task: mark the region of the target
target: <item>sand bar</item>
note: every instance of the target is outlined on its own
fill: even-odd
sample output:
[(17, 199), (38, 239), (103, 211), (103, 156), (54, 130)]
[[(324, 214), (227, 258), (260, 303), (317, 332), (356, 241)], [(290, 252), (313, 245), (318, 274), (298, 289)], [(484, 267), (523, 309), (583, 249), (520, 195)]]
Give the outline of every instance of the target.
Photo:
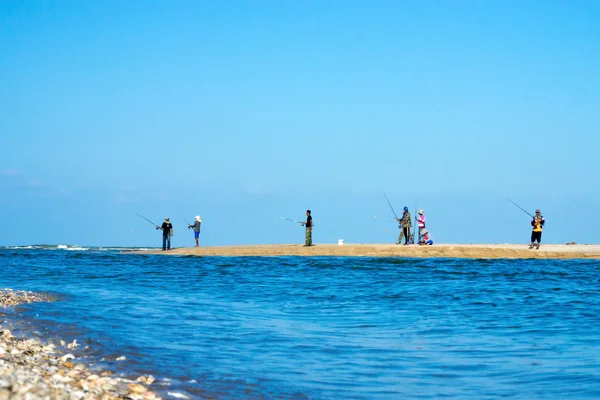
[(132, 252), (140, 254), (186, 255), (195, 256), (354, 256), (377, 257), (454, 258), (471, 258), (494, 259), (502, 258), (523, 259), (535, 258), (558, 259), (600, 259), (600, 245), (544, 245), (538, 250), (530, 250), (527, 245), (505, 244), (483, 245), (458, 245), (444, 244), (429, 246), (382, 244), (346, 244), (342, 246), (331, 244), (318, 244), (312, 247), (304, 247), (300, 245), (282, 244), (280, 245), (255, 245), (178, 248), (167, 251), (156, 250)]

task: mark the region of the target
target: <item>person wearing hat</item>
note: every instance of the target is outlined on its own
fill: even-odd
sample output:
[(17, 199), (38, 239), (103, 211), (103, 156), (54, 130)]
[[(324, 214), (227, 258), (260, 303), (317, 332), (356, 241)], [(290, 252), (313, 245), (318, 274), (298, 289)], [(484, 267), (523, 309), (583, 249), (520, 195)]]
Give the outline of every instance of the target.
[(173, 227), (170, 221), (170, 217), (167, 217), (163, 223), (161, 227), (156, 227), (157, 230), (160, 229), (163, 231), (163, 243), (162, 250), (170, 250), (171, 244), (171, 236), (173, 236)]
[(408, 207), (405, 206), (402, 218), (397, 219), (401, 226), (401, 230), (398, 239), (398, 244), (402, 244), (402, 239), (404, 236), (405, 240), (404, 245), (408, 245), (410, 238), (410, 232), (412, 225), (411, 216)]
[(426, 227), (425, 222), (424, 210), (420, 209), (418, 212), (418, 216), (415, 217), (416, 220), (418, 225), (419, 239), (419, 243), (423, 235), (423, 231), (424, 231)]
[(433, 245), (433, 241), (427, 229), (423, 229), (421, 233), (421, 237), (419, 241), (419, 244), (422, 245)]
[(201, 223), (202, 222), (200, 216), (195, 216), (195, 221), (193, 225), (188, 225), (188, 229), (193, 228), (195, 241), (196, 243), (195, 247), (199, 247), (199, 235), (200, 231)]
[[(535, 217), (533, 217), (531, 221), (531, 225), (533, 228), (531, 236), (531, 243), (529, 247), (531, 250), (535, 246), (538, 250), (540, 247), (543, 227), (545, 223), (545, 220), (541, 213), (540, 209), (537, 209), (535, 213)], [(537, 241), (537, 246), (536, 244)]]

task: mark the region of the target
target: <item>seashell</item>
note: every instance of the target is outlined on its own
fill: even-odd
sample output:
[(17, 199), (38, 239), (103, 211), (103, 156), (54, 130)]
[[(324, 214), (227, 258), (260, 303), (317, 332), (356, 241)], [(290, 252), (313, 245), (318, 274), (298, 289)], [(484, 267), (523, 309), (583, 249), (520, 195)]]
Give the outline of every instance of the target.
[(126, 357), (125, 356), (121, 356), (117, 358), (116, 357), (116, 361), (122, 361), (126, 360)]
[(101, 388), (104, 390), (109, 391), (115, 391), (117, 386), (110, 382), (105, 382), (107, 383), (102, 384)]
[(130, 392), (134, 393), (141, 394), (145, 393), (147, 390), (148, 389), (139, 384), (133, 383), (132, 383), (128, 385)]
[(72, 378), (79, 377), (77, 376), (81, 375), (81, 371), (79, 370), (73, 369), (67, 373), (67, 377), (68, 376)]
[(61, 357), (61, 359), (63, 362), (67, 362), (68, 360), (76, 358), (75, 357), (75, 356), (71, 354), (66, 354)]
[(85, 370), (86, 368), (85, 364), (81, 363), (77, 363), (73, 368), (76, 370), (80, 371), (80, 372)]
[(117, 385), (116, 389), (116, 393), (122, 396), (124, 396), (130, 393), (130, 390), (127, 383), (125, 382), (119, 382)]

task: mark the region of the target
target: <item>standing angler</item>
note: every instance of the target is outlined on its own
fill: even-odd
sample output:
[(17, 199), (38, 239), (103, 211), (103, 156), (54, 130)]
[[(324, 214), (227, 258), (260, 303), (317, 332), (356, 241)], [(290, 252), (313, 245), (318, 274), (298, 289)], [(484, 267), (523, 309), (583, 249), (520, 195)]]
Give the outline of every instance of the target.
[(188, 228), (193, 228), (195, 241), (196, 243), (195, 247), (199, 247), (199, 236), (201, 225), (201, 221), (202, 223), (200, 216), (196, 216), (194, 224), (190, 225), (188, 225)]
[(163, 241), (162, 250), (170, 250), (171, 244), (171, 235), (172, 237), (174, 232), (173, 230), (173, 226), (170, 221), (169, 217), (167, 217), (163, 223), (161, 227), (156, 227), (157, 230), (160, 229), (163, 231)]
[(307, 210), (306, 213), (307, 218), (306, 222), (301, 222), (302, 225), (306, 227), (305, 239), (305, 243), (304, 247), (309, 247), (313, 245), (312, 242), (312, 228), (313, 224), (312, 221), (311, 210)]
[(425, 210), (421, 209), (418, 212), (418, 216), (415, 217), (416, 220), (418, 225), (419, 241), (419, 243), (421, 239), (424, 234), (424, 231), (426, 227), (425, 220), (424, 211)]
[(398, 238), (398, 243), (396, 244), (401, 244), (403, 236), (405, 239), (405, 245), (409, 245), (410, 236), (410, 232), (412, 225), (411, 216), (409, 212), (408, 207), (405, 206), (402, 218), (397, 219), (401, 226), (401, 230), (400, 234)]
[[(535, 245), (538, 250), (540, 247), (541, 240), (543, 227), (545, 223), (545, 219), (541, 214), (541, 212), (538, 208), (535, 213), (535, 217), (533, 217), (531, 221), (531, 225), (533, 229), (531, 236), (531, 243), (529, 247), (531, 250)], [(537, 241), (537, 247), (535, 244)]]

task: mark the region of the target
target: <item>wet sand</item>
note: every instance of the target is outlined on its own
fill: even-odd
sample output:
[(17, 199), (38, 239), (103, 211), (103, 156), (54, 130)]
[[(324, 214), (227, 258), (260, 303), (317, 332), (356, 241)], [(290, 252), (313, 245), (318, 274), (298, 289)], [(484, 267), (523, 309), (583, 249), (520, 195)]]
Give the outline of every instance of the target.
[(470, 258), (493, 259), (505, 258), (518, 259), (540, 258), (549, 259), (600, 259), (600, 245), (543, 245), (539, 250), (533, 249), (528, 249), (528, 245), (505, 244), (483, 245), (462, 245), (443, 244), (430, 246), (382, 244), (345, 244), (341, 246), (330, 244), (320, 244), (310, 247), (299, 245), (282, 244), (278, 245), (215, 246), (211, 247), (185, 248), (178, 248), (167, 251), (155, 250), (132, 252), (140, 254), (186, 255), (193, 256), (355, 256), (378, 257), (452, 258)]

